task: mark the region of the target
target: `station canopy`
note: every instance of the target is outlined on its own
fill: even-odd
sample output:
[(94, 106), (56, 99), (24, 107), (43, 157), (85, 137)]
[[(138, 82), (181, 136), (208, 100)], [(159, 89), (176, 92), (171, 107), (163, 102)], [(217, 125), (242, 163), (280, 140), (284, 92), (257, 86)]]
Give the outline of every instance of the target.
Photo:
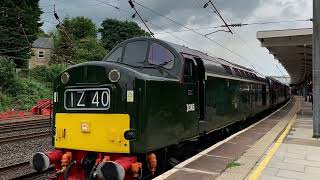
[(291, 79), (291, 84), (299, 84), (304, 81), (304, 79), (312, 74), (312, 35), (313, 31), (312, 28), (307, 28), (305, 29), (292, 29), (282, 30), (260, 31), (257, 32), (257, 38), (261, 43), (261, 47), (266, 47), (273, 56), (282, 64), (289, 74)]

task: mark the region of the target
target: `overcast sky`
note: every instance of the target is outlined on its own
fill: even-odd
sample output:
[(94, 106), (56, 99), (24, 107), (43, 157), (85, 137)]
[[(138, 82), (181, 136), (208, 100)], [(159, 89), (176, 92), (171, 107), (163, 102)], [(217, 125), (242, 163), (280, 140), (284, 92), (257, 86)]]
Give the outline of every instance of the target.
[[(224, 46), (226, 48), (221, 47), (213, 42), (190, 31), (185, 31), (186, 29), (163, 18), (137, 5), (136, 7), (144, 19), (150, 22), (149, 26), (154, 33), (156, 38), (165, 40), (207, 52), (207, 53), (250, 68), (254, 66), (261, 74), (268, 75), (282, 76), (282, 74), (287, 74), (284, 68), (268, 53), (267, 49), (260, 46), (260, 42), (256, 38), (256, 31), (301, 28), (308, 28), (312, 27), (312, 22), (296, 22), (262, 25), (256, 25), (233, 28), (234, 35), (223, 32), (214, 33), (208, 37)], [(308, 19), (312, 17), (312, 0), (213, 0), (220, 13), (228, 23), (246, 23)], [(56, 4), (56, 10), (61, 19), (64, 17), (85, 16), (90, 18), (99, 26), (105, 18), (115, 18), (121, 20), (137, 21), (139, 25), (145, 29), (142, 23), (136, 19), (131, 19), (130, 15), (97, 1), (102, 1), (132, 12), (127, 0), (40, 0), (40, 6), (44, 12), (41, 18), (44, 23), (43, 28), (46, 32), (54, 30), (57, 23), (53, 15), (53, 4)], [(202, 29), (197, 31), (203, 34), (209, 33), (218, 29), (207, 28), (222, 25), (222, 21), (217, 16), (210, 7), (202, 8), (207, 0), (135, 0), (138, 2), (168, 17), (189, 28), (196, 29)], [(173, 31), (180, 31), (173, 34), (164, 33)], [(235, 52), (233, 53), (225, 49), (227, 48)], [(179, 40), (184, 39), (185, 41)]]

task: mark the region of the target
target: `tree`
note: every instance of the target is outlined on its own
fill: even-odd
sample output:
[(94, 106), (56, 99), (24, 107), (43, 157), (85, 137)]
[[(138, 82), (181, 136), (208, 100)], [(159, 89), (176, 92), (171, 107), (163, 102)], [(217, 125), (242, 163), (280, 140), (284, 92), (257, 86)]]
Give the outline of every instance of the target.
[(62, 24), (59, 28), (59, 31), (55, 35), (54, 39), (55, 45), (55, 49), (53, 54), (52, 63), (71, 62), (75, 63), (79, 63), (87, 61), (100, 60), (106, 55), (106, 51), (101, 44), (97, 39), (97, 29), (94, 23), (90, 19), (80, 16), (82, 17), (75, 17), (70, 19), (68, 18), (64, 19)]
[(44, 29), (39, 28), (39, 30), (37, 36), (40, 37), (51, 37), (54, 35), (50, 33), (48, 35), (47, 33), (42, 30)]
[(40, 20), (40, 16), (42, 12), (39, 6), (39, 0), (2, 0), (0, 3), (0, 54), (14, 60), (19, 67), (27, 65), (27, 61), (31, 55), (31, 48), (30, 46), (37, 37), (38, 32), (39, 28), (43, 24), (37, 22), (41, 21)]
[(135, 22), (127, 21), (121, 21), (113, 19), (106, 19), (101, 23), (102, 28), (98, 29), (101, 34), (101, 39), (103, 47), (109, 51), (116, 45), (121, 42), (127, 39), (134, 37), (146, 36), (150, 36), (150, 34), (139, 27)]
[(63, 22), (63, 24), (69, 33), (72, 39), (75, 40), (79, 40), (85, 38), (96, 38), (97, 36), (97, 30), (96, 26), (92, 21), (91, 19), (81, 16), (76, 17), (71, 19), (66, 18)]
[(77, 43), (77, 47), (74, 51), (73, 57), (72, 58), (72, 62), (79, 63), (87, 61), (98, 61), (102, 60), (105, 55), (106, 55), (106, 51), (103, 47), (100, 42), (99, 42), (94, 38), (85, 38), (80, 40)]

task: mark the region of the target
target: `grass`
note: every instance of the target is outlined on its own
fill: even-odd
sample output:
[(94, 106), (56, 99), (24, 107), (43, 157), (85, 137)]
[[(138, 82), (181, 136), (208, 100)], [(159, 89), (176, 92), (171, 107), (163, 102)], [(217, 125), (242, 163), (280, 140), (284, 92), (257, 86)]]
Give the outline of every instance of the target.
[(240, 166), (241, 164), (234, 161), (231, 162), (226, 165), (227, 170), (229, 167), (230, 169), (236, 167)]

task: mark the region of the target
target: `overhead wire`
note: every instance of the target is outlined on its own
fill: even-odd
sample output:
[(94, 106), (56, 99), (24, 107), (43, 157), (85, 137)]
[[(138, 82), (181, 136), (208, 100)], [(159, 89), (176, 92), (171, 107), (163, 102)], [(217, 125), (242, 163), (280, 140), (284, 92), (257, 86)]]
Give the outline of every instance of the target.
[(94, 0), (96, 1), (106, 5), (114, 8), (120, 11), (131, 14), (131, 12), (127, 10), (121, 8), (117, 6), (111, 4), (104, 1), (98, 0)]
[[(211, 3), (213, 8), (214, 12), (215, 13), (221, 17), (224, 23), (224, 25), (219, 26), (222, 27), (226, 27), (232, 32), (229, 26), (236, 27), (241, 27), (243, 25), (250, 25), (249, 23), (244, 24), (242, 23), (228, 25), (224, 20), (219, 12), (215, 6), (212, 2), (213, 1), (209, 0), (204, 6), (204, 7), (208, 6), (208, 3)], [(246, 42), (246, 41), (242, 39), (240, 35), (234, 31), (234, 32), (238, 39), (240, 39), (244, 45), (248, 48), (251, 53), (252, 51), (250, 50), (252, 50)], [(255, 66), (259, 66), (256, 63), (252, 62), (251, 61), (251, 66), (254, 68), (257, 73), (262, 74), (252, 65), (255, 64)], [(223, 30), (219, 30), (212, 32), (205, 35), (209, 35), (212, 34), (216, 32), (222, 31)], [(276, 22), (265, 22), (262, 24), (267, 24), (274, 23)], [(280, 21), (282, 22), (277, 22), (278, 23), (289, 22), (287, 21)], [(278, 70), (284, 75), (280, 70), (278, 66), (277, 65)], [(256, 24), (259, 24), (257, 23), (251, 23), (251, 25)], [(297, 20), (300, 21), (306, 21), (304, 20)], [(294, 21), (289, 21), (292, 22)], [(264, 76), (263, 73), (262, 75)], [(297, 22), (296, 20), (295, 22)]]
[(152, 37), (154, 37), (154, 34), (153, 33), (149, 28), (144, 20), (139, 13), (135, 7), (134, 2), (133, 4), (132, 0), (130, 0), (128, 1), (131, 7), (132, 8), (133, 8), (135, 12), (132, 16), (133, 19), (135, 16), (135, 15), (139, 15), (138, 16), (149, 32)]
[(141, 4), (135, 0), (135, 3), (144, 8), (164, 18), (176, 24), (197, 34), (205, 38), (222, 48), (226, 50), (230, 53), (235, 55), (246, 61), (248, 61), (251, 65), (251, 66), (254, 70), (258, 72), (256, 68), (252, 65), (253, 63), (248, 59), (244, 57), (240, 54), (232, 50), (227, 47), (224, 46), (218, 42), (208, 37), (203, 34), (196, 31), (170, 18), (163, 15), (156, 11)]
[[(230, 27), (239, 27), (255, 25), (263, 25), (274, 24), (287, 23), (304, 22), (312, 22), (312, 19), (302, 19), (298, 20), (288, 20), (276, 21), (262, 22), (244, 23), (233, 23), (227, 25)], [(223, 27), (226, 27), (223, 25), (220, 25), (216, 26), (212, 26), (199, 28), (193, 29), (192, 30), (200, 30), (215, 29)], [(192, 31), (190, 30), (178, 30), (176, 31), (171, 31), (171, 33), (177, 33), (181, 32)], [(160, 32), (158, 33), (154, 33), (157, 34), (161, 34), (164, 32)]]
[(210, 4), (211, 4), (213, 8), (213, 12), (218, 15), (221, 20), (223, 21), (224, 25), (224, 26), (228, 28), (228, 31), (223, 30), (219, 30), (212, 32), (208, 34), (205, 35), (213, 34), (213, 33), (221, 31), (226, 32), (230, 32), (232, 35), (233, 33), (232, 31), (222, 16), (219, 12), (218, 10), (212, 1), (213, 0), (209, 0), (206, 4), (205, 2), (204, 8), (205, 8)]
[[(253, 54), (252, 51), (254, 48), (251, 48), (246, 41), (242, 38), (241, 37), (235, 30), (233, 31), (236, 37), (241, 41), (242, 41), (243, 44), (248, 48), (249, 52)], [(253, 65), (253, 64), (258, 67), (260, 68), (258, 69), (264, 69), (262, 68), (253, 61), (251, 61), (252, 64), (251, 65), (258, 74), (265, 76), (264, 74), (259, 72)], [(253, 55), (255, 56), (257, 55)], [(254, 57), (256, 58), (258, 57)]]
[(236, 55), (241, 58), (246, 59), (246, 58), (239, 54), (240, 53), (235, 52), (232, 50), (226, 47), (214, 40), (210, 38), (205, 36), (205, 35), (194, 30), (174, 20), (164, 15), (163, 15), (156, 11), (144, 5), (143, 5), (135, 0), (134, 1), (134, 2), (145, 9), (146, 9), (172, 22), (191, 31), (196, 34), (200, 35), (200, 36), (205, 38), (215, 44), (226, 50), (231, 53)]
[[(111, 4), (100, 0), (95, 0), (93, 1), (100, 2), (102, 4), (106, 5), (115, 9), (119, 11), (118, 12), (123, 14), (125, 15), (127, 20), (129, 19), (133, 19), (132, 16), (133, 15), (132, 12), (127, 10)], [(139, 21), (133, 21), (136, 22), (140, 27), (141, 25)]]
[[(232, 27), (238, 27), (252, 25), (264, 24), (281, 23), (289, 22), (306, 21), (304, 20), (297, 20), (293, 21), (281, 21), (275, 22), (277, 21), (269, 22), (260, 22), (252, 23), (246, 23), (228, 24), (228, 25)], [(186, 28), (187, 27), (179, 23), (174, 23), (179, 25), (187, 29), (185, 30), (176, 31), (176, 32), (180, 32), (185, 31), (193, 31), (205, 29), (218, 28), (224, 27), (227, 25), (222, 25), (214, 27), (199, 28), (197, 29)], [(105, 4), (118, 10), (119, 11), (126, 12), (124, 13), (130, 14), (130, 12), (108, 3), (100, 0), (94, 0), (96, 1)], [(223, 48), (227, 50), (231, 53), (236, 55), (247, 60), (249, 60), (243, 57), (239, 54), (226, 47), (222, 47)], [(154, 33), (157, 34), (169, 34), (174, 37), (174, 35), (176, 39), (177, 36), (176, 36), (171, 33), (175, 33), (175, 32), (175, 31), (169, 32), (167, 31), (168, 32)], [(193, 32), (199, 35), (203, 36), (204, 35), (198, 32)], [(221, 47), (221, 45), (220, 43), (215, 42), (215, 44), (216, 44)], [(210, 38), (207, 38), (208, 40), (213, 41), (215, 41)], [(183, 40), (183, 42), (190, 44), (190, 43)], [(135, 1), (134, 2), (139, 4), (137, 5), (142, 5)], [(147, 23), (151, 24), (148, 20)], [(182, 41), (182, 39), (180, 38), (178, 39)], [(168, 20), (170, 19), (165, 18)], [(159, 14), (158, 14), (158, 15), (162, 16)], [(142, 17), (141, 19), (143, 20)]]

